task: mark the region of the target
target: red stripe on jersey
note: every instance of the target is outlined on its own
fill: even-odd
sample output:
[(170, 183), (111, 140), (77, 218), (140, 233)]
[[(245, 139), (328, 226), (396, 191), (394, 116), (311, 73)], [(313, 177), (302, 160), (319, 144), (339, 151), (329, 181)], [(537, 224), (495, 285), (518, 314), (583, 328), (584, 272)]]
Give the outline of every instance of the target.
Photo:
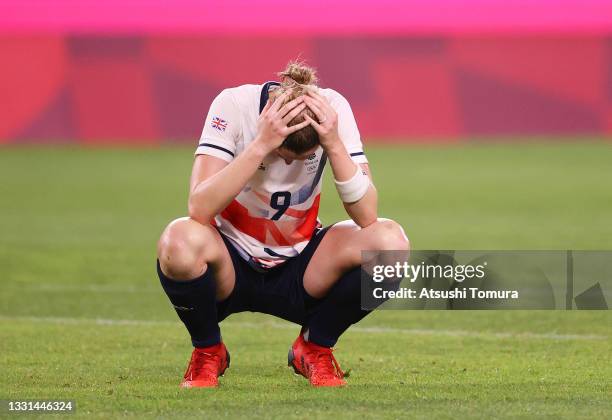
[[(318, 194), (313, 202), (313, 204), (308, 210), (304, 211), (304, 213), (300, 218), (304, 221), (301, 224), (292, 235), (292, 239), (297, 243), (302, 241), (306, 239), (308, 240), (310, 239), (315, 228), (317, 227), (318, 223), (317, 219), (320, 201), (320, 194)], [(297, 213), (299, 210), (288, 209), (286, 213), (292, 210)], [(290, 215), (294, 217), (300, 217), (292, 214)], [(301, 237), (302, 239), (298, 239)]]
[(304, 210), (298, 210), (290, 208), (286, 210), (284, 214), (295, 218), (302, 218), (307, 216), (310, 209)]
[[(320, 200), (320, 194), (318, 194), (315, 199), (312, 206), (303, 213), (302, 217), (298, 217), (298, 225), (289, 232), (283, 232), (282, 226), (286, 225), (287, 221), (273, 221), (269, 219), (251, 216), (247, 208), (234, 199), (220, 214), (220, 215), (242, 233), (252, 237), (264, 244), (271, 245), (286, 246), (290, 246), (310, 239), (314, 230), (317, 226), (317, 218)], [(270, 243), (271, 239), (277, 243)], [(294, 227), (294, 222), (290, 224)]]

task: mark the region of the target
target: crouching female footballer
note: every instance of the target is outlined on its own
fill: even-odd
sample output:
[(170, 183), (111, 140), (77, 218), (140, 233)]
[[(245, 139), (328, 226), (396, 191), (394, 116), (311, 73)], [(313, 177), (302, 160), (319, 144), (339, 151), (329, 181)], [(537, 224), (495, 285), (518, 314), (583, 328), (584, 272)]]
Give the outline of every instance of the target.
[[(246, 85), (221, 91), (211, 105), (198, 147), (192, 171), (189, 201), (189, 216), (171, 221), (159, 239), (157, 271), (163, 288), (190, 335), (194, 349), (181, 387), (215, 387), (230, 363), (230, 355), (221, 338), (219, 323), (233, 313), (248, 311), (270, 314), (300, 325), (302, 331), (289, 349), (289, 365), (316, 386), (345, 386), (344, 375), (331, 351), (341, 334), (368, 314), (360, 305), (360, 266), (362, 250), (408, 250), (409, 242), (397, 222), (377, 217), (377, 196), (354, 117), (346, 99), (334, 90), (317, 88), (315, 70), (295, 61), (279, 74), (281, 82), (269, 82), (262, 85)], [(331, 167), (338, 193), (350, 219), (323, 228), (318, 219), (322, 173), (327, 161)]]

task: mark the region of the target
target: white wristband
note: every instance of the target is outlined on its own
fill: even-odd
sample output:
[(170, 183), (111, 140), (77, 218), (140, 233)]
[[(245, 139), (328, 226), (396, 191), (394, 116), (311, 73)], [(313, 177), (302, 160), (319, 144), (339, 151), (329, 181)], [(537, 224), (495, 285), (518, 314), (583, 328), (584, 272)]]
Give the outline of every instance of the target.
[(355, 174), (348, 180), (344, 181), (340, 181), (334, 180), (339, 196), (344, 203), (353, 203), (359, 201), (366, 193), (370, 185), (370, 179), (363, 171), (361, 167), (357, 166)]

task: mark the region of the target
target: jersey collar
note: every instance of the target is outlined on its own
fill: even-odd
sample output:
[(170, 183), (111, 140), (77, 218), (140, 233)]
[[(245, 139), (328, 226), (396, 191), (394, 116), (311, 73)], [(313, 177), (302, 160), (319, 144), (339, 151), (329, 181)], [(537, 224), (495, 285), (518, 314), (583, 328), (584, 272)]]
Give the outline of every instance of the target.
[(261, 113), (267, 102), (269, 98), (269, 90), (271, 86), (279, 86), (280, 84), (279, 82), (273, 81), (268, 81), (263, 85), (260, 97), (259, 109), (259, 113)]

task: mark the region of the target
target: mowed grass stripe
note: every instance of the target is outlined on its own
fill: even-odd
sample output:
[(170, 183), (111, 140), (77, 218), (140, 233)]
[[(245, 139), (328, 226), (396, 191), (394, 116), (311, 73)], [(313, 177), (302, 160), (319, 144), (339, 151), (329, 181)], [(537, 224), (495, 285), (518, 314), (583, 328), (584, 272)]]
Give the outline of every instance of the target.
[[(606, 340), (611, 338), (603, 335), (581, 334), (567, 334), (522, 332), (518, 333), (504, 332), (478, 332), (462, 330), (416, 329), (408, 329), (385, 327), (366, 327), (354, 326), (349, 330), (353, 332), (371, 334), (401, 334), (458, 337), (465, 337), (497, 339), (506, 339), (510, 338), (540, 340), (564, 341), (569, 340)], [(58, 317), (10, 316), (0, 315), (0, 321), (10, 321), (57, 324), (62, 325), (73, 325), (90, 324), (104, 326), (181, 326), (181, 322), (146, 320), (122, 319), (88, 318)], [(246, 322), (237, 322), (227, 321), (222, 325), (234, 328), (250, 329), (273, 328), (271, 329), (297, 330), (296, 325), (271, 321), (254, 323)]]

